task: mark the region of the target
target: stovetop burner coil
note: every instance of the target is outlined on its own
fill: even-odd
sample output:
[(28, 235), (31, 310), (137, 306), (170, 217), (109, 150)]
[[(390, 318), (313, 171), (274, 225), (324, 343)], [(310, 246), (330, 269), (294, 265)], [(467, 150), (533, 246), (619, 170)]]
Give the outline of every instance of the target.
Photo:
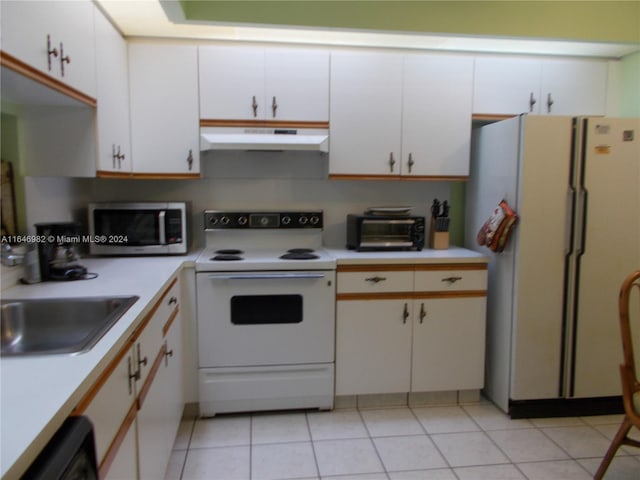
[(237, 249), (219, 249), (221, 250), (217, 250), (213, 253), (219, 254), (228, 255), (240, 255), (244, 253), (244, 251)]
[(314, 253), (304, 252), (289, 252), (284, 254), (279, 257), (280, 259), (295, 260), (308, 260), (317, 259), (320, 257)]
[(217, 261), (238, 261), (244, 259), (240, 256), (235, 254), (218, 254), (211, 258), (210, 260)]

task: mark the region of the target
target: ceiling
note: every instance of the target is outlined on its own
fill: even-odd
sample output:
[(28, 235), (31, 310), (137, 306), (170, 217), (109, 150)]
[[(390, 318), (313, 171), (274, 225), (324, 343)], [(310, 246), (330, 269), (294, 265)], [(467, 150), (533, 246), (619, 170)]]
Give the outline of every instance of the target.
[[(449, 17), (459, 15), (458, 33), (451, 33), (451, 26), (445, 22), (415, 24), (403, 18), (396, 18), (390, 21), (374, 16), (377, 8), (383, 14), (382, 5), (394, 2), (345, 2), (364, 9), (352, 11), (352, 21), (333, 15), (334, 20), (305, 16), (303, 7), (342, 7), (340, 2), (295, 1), (287, 2), (246, 2), (242, 1), (196, 2), (169, 0), (95, 0), (126, 37), (157, 37), (242, 42), (264, 42), (343, 46), (358, 46), (477, 52), (586, 56), (618, 58), (640, 50), (640, 18), (635, 22), (636, 13), (640, 14), (640, 2), (629, 2), (639, 8), (629, 10), (632, 14), (626, 28), (632, 34), (619, 35), (614, 31), (595, 28), (594, 34), (564, 28), (560, 25), (529, 30), (518, 27), (528, 33), (540, 32), (541, 37), (505, 35), (510, 32), (508, 23), (516, 23), (521, 19), (504, 8), (493, 10), (483, 24), (463, 21), (467, 12), (474, 12), (477, 18), (484, 5), (486, 9), (500, 7), (500, 2), (432, 2), (398, 2), (409, 6), (425, 8), (441, 4), (449, 8)], [(359, 21), (374, 26), (370, 28), (350, 28), (344, 25), (357, 25)], [(407, 32), (407, 28), (449, 30), (434, 33), (414, 30)], [(581, 40), (560, 38), (565, 30)], [(293, 6), (298, 6), (298, 17), (289, 16)], [(502, 6), (510, 4), (532, 4), (532, 2), (503, 2)], [(184, 16), (190, 5), (192, 13), (189, 20)], [(252, 22), (272, 22), (279, 18), (283, 24), (259, 23)], [(369, 12), (370, 18), (362, 20), (362, 12)], [(249, 9), (255, 5), (274, 8)], [(498, 35), (488, 35), (487, 31), (500, 31)], [(611, 19), (602, 18), (602, 24), (610, 23)], [(592, 16), (605, 15), (594, 10)], [(599, 35), (607, 40), (592, 40)], [(214, 9), (226, 5), (228, 9)], [(500, 18), (498, 11), (507, 16)], [(585, 5), (591, 2), (574, 2)], [(548, 2), (556, 4), (572, 2)], [(639, 28), (636, 36), (635, 25)]]

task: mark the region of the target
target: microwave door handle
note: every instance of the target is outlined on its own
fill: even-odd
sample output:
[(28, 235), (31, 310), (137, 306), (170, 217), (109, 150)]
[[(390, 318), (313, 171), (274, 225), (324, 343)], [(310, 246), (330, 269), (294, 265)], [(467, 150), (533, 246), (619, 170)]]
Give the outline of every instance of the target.
[(165, 218), (166, 212), (165, 210), (161, 210), (158, 214), (158, 221), (159, 229), (158, 227), (159, 237), (159, 244), (162, 245), (166, 244)]

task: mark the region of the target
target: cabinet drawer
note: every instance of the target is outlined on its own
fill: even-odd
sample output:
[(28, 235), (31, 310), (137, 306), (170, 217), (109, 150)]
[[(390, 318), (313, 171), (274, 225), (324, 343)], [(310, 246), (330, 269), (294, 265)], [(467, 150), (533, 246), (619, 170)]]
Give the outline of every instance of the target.
[(413, 291), (413, 271), (406, 271), (372, 270), (370, 271), (348, 272), (339, 272), (337, 278), (337, 293), (367, 293), (390, 292), (409, 292)]
[(432, 292), (467, 291), (487, 290), (487, 273), (486, 269), (474, 268), (458, 269), (454, 266), (450, 269), (443, 268), (433, 269), (417, 269), (415, 273), (415, 292), (424, 291)]

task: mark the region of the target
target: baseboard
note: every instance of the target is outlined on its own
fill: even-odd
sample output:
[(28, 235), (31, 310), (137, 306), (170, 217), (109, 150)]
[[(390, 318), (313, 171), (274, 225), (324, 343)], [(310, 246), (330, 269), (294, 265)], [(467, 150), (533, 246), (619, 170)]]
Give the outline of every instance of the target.
[(621, 396), (606, 397), (571, 399), (554, 399), (532, 400), (516, 401), (510, 400), (509, 405), (509, 416), (514, 419), (527, 418), (561, 417), (578, 416), (586, 416), (616, 414), (624, 413), (624, 409)]

